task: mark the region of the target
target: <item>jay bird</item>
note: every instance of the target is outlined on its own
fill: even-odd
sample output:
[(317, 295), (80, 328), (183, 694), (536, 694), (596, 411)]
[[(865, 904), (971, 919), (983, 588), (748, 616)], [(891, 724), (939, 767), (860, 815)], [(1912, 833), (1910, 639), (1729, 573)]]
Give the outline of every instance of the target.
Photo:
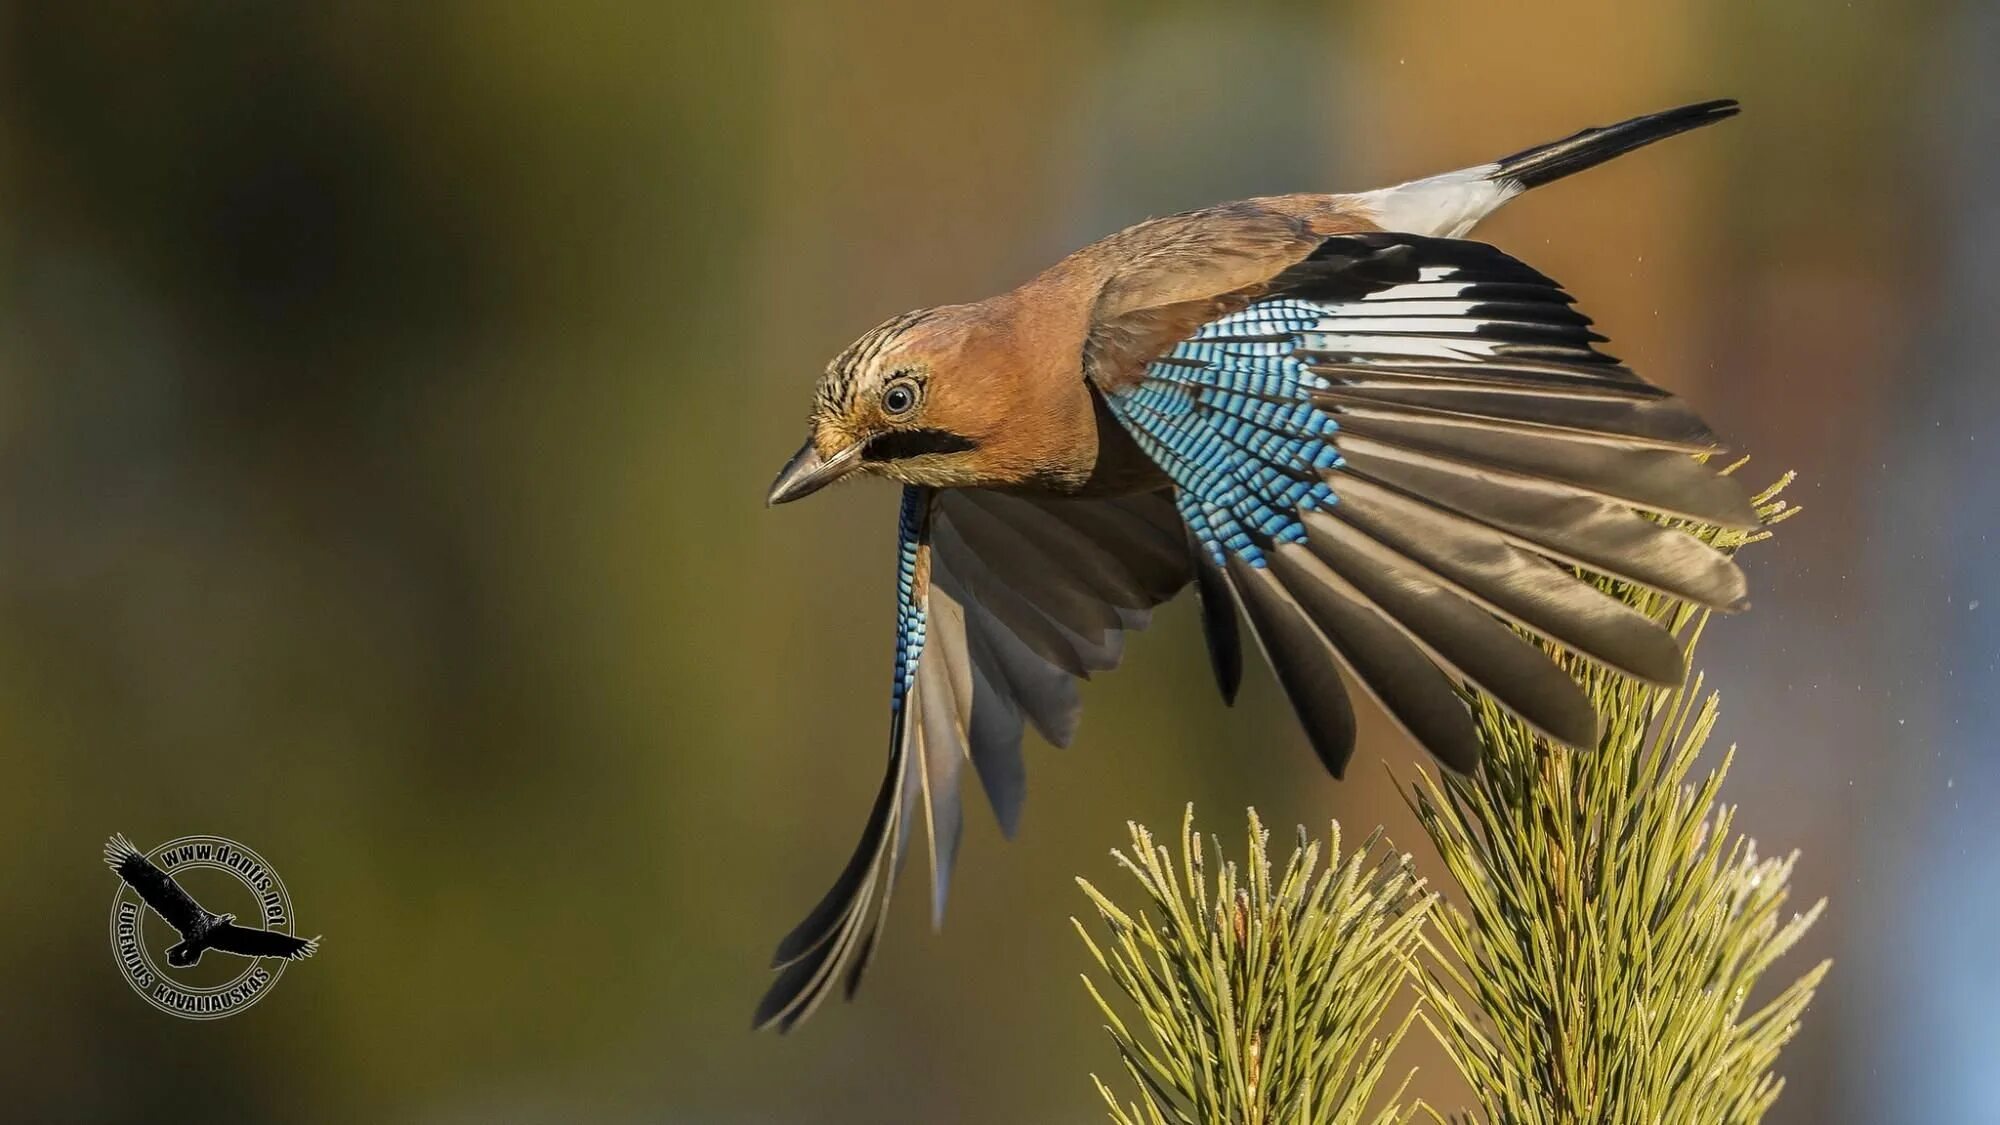
[(789, 1029), (841, 981), (850, 996), (867, 964), (912, 832), (928, 843), (936, 924), (961, 830), (961, 787), (969, 764), (1007, 835), (1017, 827), (1025, 789), (1023, 730), (1066, 746), (1079, 719), (1077, 680), (1118, 663), (1124, 635), (1187, 585), (1196, 587), (1211, 665), (1226, 701), (1241, 681), (1240, 610), (1320, 760), (1338, 778), (1353, 751), (1356, 727), (1343, 673), (1447, 768), (1473, 771), (1482, 753), (1462, 688), (1479, 691), (1557, 744), (1594, 746), (1599, 720), (1586, 694), (1528, 635), (1645, 682), (1679, 683), (1684, 655), (1663, 628), (1597, 589), (1582, 573), (1607, 576), (1725, 612), (1747, 606), (1745, 579), (1731, 559), (1642, 512), (1741, 529), (1759, 524), (1743, 488), (1702, 460), (1718, 439), (1687, 405), (1593, 346), (1603, 340), (1556, 282), (1504, 252), (1462, 236), (1519, 193), (1737, 112), (1737, 102), (1718, 99), (1596, 128), (1475, 167), (1360, 194), (1296, 194), (1249, 199), (1142, 222), (1077, 251), (1008, 294), (897, 315), (863, 335), (829, 364), (814, 393), (809, 439), (777, 476), (768, 503), (787, 503), (857, 473), (902, 483), (888, 767), (858, 847), (826, 896), (781, 944), (756, 1024)]

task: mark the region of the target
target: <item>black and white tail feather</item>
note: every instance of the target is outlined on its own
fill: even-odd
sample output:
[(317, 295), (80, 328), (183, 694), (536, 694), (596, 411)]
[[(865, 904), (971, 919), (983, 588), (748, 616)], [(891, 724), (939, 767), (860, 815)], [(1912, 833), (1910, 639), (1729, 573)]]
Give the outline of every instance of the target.
[(1581, 172), (1638, 148), (1737, 114), (1740, 108), (1735, 99), (1717, 99), (1634, 118), (1614, 125), (1585, 129), (1569, 137), (1523, 150), (1500, 160), (1349, 197), (1371, 213), (1384, 230), (1444, 237), (1461, 237), (1500, 206), (1529, 189)]
[(1634, 118), (1612, 126), (1588, 128), (1561, 140), (1538, 145), (1494, 162), (1495, 178), (1510, 181), (1525, 190), (1580, 172), (1646, 145), (1733, 116), (1741, 110), (1735, 99), (1715, 99)]

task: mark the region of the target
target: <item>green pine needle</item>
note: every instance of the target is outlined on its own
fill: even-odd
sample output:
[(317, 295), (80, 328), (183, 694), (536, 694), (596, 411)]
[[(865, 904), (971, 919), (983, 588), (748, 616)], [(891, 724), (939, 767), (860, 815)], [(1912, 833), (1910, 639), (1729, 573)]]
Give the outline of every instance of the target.
[[(1144, 908), (1129, 913), (1084, 881), (1106, 936), (1076, 926), (1119, 1004), (1085, 976), (1132, 1082), (1124, 1099), (1100, 1079), (1096, 1086), (1118, 1125), (1392, 1125), (1431, 1108), (1403, 1103), (1412, 1074), (1388, 1089), (1389, 1058), (1417, 1019), (1430, 1028), (1473, 1092), (1480, 1118), (1495, 1125), (1578, 1125), (1612, 1122), (1682, 1125), (1757, 1122), (1783, 1089), (1773, 1067), (1829, 966), (1823, 962), (1753, 1007), (1760, 978), (1809, 928), (1825, 904), (1785, 916), (1793, 858), (1761, 858), (1717, 796), (1734, 750), (1709, 772), (1694, 770), (1717, 715), (1717, 700), (1692, 673), (1672, 690), (1649, 686), (1549, 649), (1586, 687), (1604, 720), (1600, 746), (1586, 753), (1552, 745), (1485, 699), (1472, 698), (1486, 757), (1476, 776), (1422, 774), (1411, 804), (1461, 890), (1457, 903), (1441, 904), (1403, 857), (1381, 851), (1376, 837), (1344, 855), (1337, 823), (1325, 855), (1306, 836), (1274, 881), (1265, 830), (1251, 810), (1247, 868), (1223, 861), (1220, 840), (1205, 849), (1187, 812), (1176, 853), (1133, 824), (1131, 854), (1113, 853), (1145, 892)], [(1672, 629), (1692, 655), (1708, 614), (1651, 591), (1607, 580), (1604, 590)], [(1767, 535), (1687, 525), (1691, 533), (1730, 553)], [(1767, 527), (1795, 514), (1779, 497), (1789, 475), (1755, 499)], [(1385, 1029), (1387, 1013), (1410, 981), (1418, 1003)]]
[[(1421, 988), (1429, 1009), (1423, 1016), (1470, 1086), (1486, 1121), (1511, 1125), (1628, 1122), (1702, 1124), (1758, 1121), (1783, 1088), (1772, 1067), (1829, 966), (1823, 962), (1758, 1006), (1749, 1005), (1758, 978), (1809, 928), (1824, 904), (1785, 917), (1792, 858), (1759, 858), (1753, 842), (1733, 831), (1733, 809), (1716, 801), (1731, 755), (1697, 778), (1693, 770), (1718, 713), (1698, 674), (1674, 689), (1658, 689), (1565, 656), (1565, 665), (1585, 684), (1606, 724), (1597, 751), (1580, 753), (1553, 746), (1487, 701), (1474, 701), (1487, 756), (1475, 777), (1424, 775), (1412, 794), (1415, 810), (1461, 890), (1459, 901), (1433, 912)], [(1608, 582), (1604, 589), (1673, 629), (1692, 653), (1708, 614), (1653, 592)], [(1766, 536), (1690, 526), (1689, 531), (1729, 552)], [(1794, 514), (1777, 496), (1789, 475), (1756, 499), (1769, 524)]]
[(1399, 1105), (1408, 1076), (1369, 1111), (1384, 1083), (1390, 1055), (1410, 1027), (1415, 1013), (1381, 1031), (1385, 1012), (1413, 975), (1424, 927), (1435, 900), (1402, 857), (1379, 849), (1373, 837), (1352, 854), (1343, 854), (1337, 823), (1324, 852), (1300, 830), (1298, 848), (1274, 879), (1267, 852), (1268, 833), (1251, 810), (1247, 867), (1225, 861), (1220, 840), (1211, 840), (1212, 861), (1195, 832), (1191, 805), (1182, 824), (1178, 856), (1133, 823), (1131, 852), (1112, 853), (1140, 884), (1146, 904), (1134, 917), (1082, 879), (1079, 883), (1096, 908), (1106, 934), (1100, 942), (1080, 921), (1075, 924), (1100, 971), (1126, 999), (1127, 1018), (1087, 975), (1084, 982), (1105, 1017), (1137, 1094), (1123, 1101), (1100, 1079), (1094, 1079), (1114, 1121), (1124, 1125), (1361, 1125), (1388, 1125), (1409, 1120), (1416, 1111)]

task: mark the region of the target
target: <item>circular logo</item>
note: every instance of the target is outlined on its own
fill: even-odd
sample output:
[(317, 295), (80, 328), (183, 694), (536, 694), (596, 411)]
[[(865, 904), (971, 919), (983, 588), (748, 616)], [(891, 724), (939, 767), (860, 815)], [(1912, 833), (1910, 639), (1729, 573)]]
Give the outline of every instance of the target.
[(300, 938), (289, 894), (274, 870), (257, 854), (236, 841), (213, 835), (180, 836), (143, 853), (120, 834), (106, 844), (104, 860), (121, 880), (110, 914), (110, 940), (120, 971), (138, 993), (159, 1010), (188, 1019), (217, 1019), (243, 1011), (269, 994), (289, 962), (314, 955), (319, 938)]

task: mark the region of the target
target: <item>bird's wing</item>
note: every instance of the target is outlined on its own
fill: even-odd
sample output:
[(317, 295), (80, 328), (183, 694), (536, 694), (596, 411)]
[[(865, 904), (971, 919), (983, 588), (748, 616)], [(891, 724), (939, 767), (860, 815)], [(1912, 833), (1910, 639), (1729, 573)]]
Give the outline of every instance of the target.
[(1502, 620), (1639, 678), (1674, 683), (1681, 674), (1681, 652), (1666, 632), (1581, 579), (1576, 567), (1726, 610), (1745, 604), (1744, 578), (1730, 559), (1639, 511), (1737, 527), (1758, 523), (1741, 487), (1691, 455), (1715, 449), (1715, 435), (1683, 404), (1592, 347), (1601, 339), (1554, 281), (1486, 244), (1379, 232), (1328, 238), (1304, 260), (1279, 272), (1241, 307), (1205, 323), (1120, 385), (1103, 386), (1111, 411), (1176, 485), (1180, 515), (1237, 598), (1324, 763), (1338, 776), (1351, 753), (1355, 726), (1338, 673), (1343, 668), (1424, 746), (1453, 768), (1473, 769), (1480, 750), (1457, 684), (1473, 685), (1557, 741), (1593, 744), (1597, 717), (1578, 686)]
[(272, 930), (239, 926), (232, 922), (212, 929), (207, 939), (209, 947), (225, 952), (248, 957), (277, 957), (289, 959), (301, 959), (313, 956), (317, 952), (318, 938), (306, 939)]
[(931, 854), (934, 921), (941, 914), (961, 824), (960, 785), (967, 764), (977, 774), (1004, 832), (1013, 833), (1026, 789), (1021, 737), (1030, 724), (1051, 744), (1068, 744), (1079, 716), (1076, 680), (1117, 664), (1125, 632), (1145, 626), (1149, 610), (1189, 583), (1194, 555), (1166, 491), (1107, 500), (1043, 500), (983, 491), (906, 488), (901, 511), (897, 622), (888, 767), (872, 812), (853, 857), (819, 904), (778, 946), (774, 964), (782, 973), (758, 1008), (756, 1023), (787, 1028), (806, 1016), (844, 974), (850, 994), (864, 970), (912, 831), (923, 834)]
[(105, 862), (157, 914), (185, 936), (197, 929), (210, 915), (173, 879), (149, 860), (121, 834), (112, 837), (104, 849)]

